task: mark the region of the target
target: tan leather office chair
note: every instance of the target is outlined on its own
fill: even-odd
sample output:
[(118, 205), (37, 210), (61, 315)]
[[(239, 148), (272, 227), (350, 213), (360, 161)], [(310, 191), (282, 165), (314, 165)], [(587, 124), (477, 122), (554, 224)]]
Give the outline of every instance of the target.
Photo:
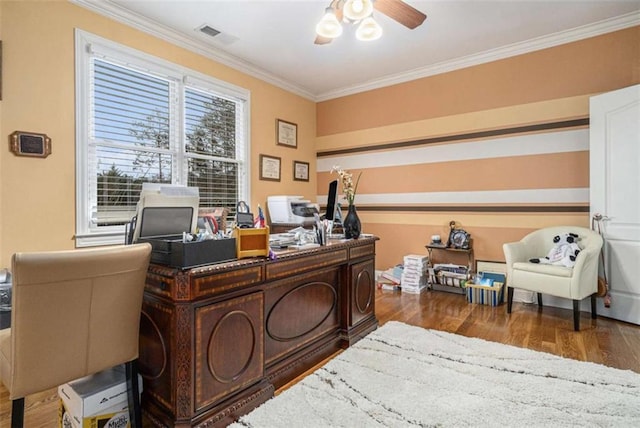
[[(579, 309), (580, 301), (587, 297), (591, 297), (591, 307), (592, 319), (596, 318), (596, 299), (598, 268), (598, 259), (603, 242), (601, 235), (590, 229), (573, 226), (556, 226), (537, 230), (525, 236), (521, 241), (503, 244), (507, 270), (507, 314), (512, 312), (513, 292), (514, 288), (538, 292), (538, 306), (542, 307), (541, 293), (573, 300), (574, 330), (579, 332)], [(530, 263), (529, 259), (545, 257), (554, 244), (553, 240), (554, 236), (569, 232), (577, 234), (579, 238), (578, 245), (581, 250), (575, 260), (575, 264), (572, 268), (555, 265)]]
[(132, 426), (142, 426), (137, 377), (137, 366), (140, 318), (144, 287), (151, 249), (149, 243), (127, 246), (50, 252), (16, 253), (11, 260), (13, 277), (11, 329), (0, 330), (0, 379), (7, 388), (12, 402), (12, 427), (23, 426), (25, 396), (50, 389), (70, 381), (125, 363), (129, 402), (129, 409)]

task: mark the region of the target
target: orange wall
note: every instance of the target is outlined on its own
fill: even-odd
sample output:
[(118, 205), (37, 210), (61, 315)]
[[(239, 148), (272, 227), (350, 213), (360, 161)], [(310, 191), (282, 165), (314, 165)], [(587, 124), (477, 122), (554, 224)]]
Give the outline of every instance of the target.
[[(328, 171), (336, 164), (354, 173), (363, 172), (356, 201), (364, 232), (379, 235), (376, 268), (384, 269), (402, 262), (403, 254), (426, 254), (425, 245), (435, 233), (447, 238), (451, 219), (471, 233), (476, 260), (504, 260), (501, 244), (519, 239), (535, 228), (561, 224), (589, 226), (589, 163), (588, 138), (589, 96), (640, 83), (640, 26), (514, 57), (392, 86), (317, 103), (317, 140), (318, 196), (324, 195), (329, 181), (337, 177)], [(523, 126), (557, 124), (541, 130), (525, 130)], [(485, 131), (490, 135), (471, 137), (467, 135)], [(448, 261), (441, 256), (434, 254), (435, 262)], [(494, 198), (504, 197), (511, 200), (500, 203)], [(464, 257), (449, 260), (464, 264)]]
[[(273, 194), (297, 194), (312, 198), (315, 192), (315, 103), (209, 59), (168, 43), (67, 2), (1, 1), (0, 6), (0, 33), (3, 44), (2, 97), (0, 104), (0, 134), (5, 142), (0, 151), (0, 267), (9, 265), (11, 254), (17, 251), (67, 249), (75, 247), (75, 146), (74, 75), (74, 29), (79, 28), (113, 41), (181, 65), (249, 90), (251, 99), (251, 205), (265, 205), (267, 196)], [(8, 151), (6, 143), (9, 134), (17, 130), (45, 133), (52, 139), (53, 153), (46, 159), (16, 157)], [(259, 181), (258, 173), (259, 153), (282, 157), (282, 182)], [(298, 124), (298, 149), (275, 145), (275, 122), (277, 117)], [(307, 182), (293, 182), (292, 168), (293, 159), (311, 163), (311, 180)]]
[(624, 87), (640, 81), (640, 26), (547, 49), (388, 87), (317, 103), (317, 136), (322, 136), (421, 120), (555, 99), (602, 92)]

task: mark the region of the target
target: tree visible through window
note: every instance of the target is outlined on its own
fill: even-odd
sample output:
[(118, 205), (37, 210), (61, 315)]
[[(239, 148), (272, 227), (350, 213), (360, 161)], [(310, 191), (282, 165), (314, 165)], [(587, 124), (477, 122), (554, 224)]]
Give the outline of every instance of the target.
[[(115, 233), (134, 215), (143, 183), (180, 184), (199, 187), (200, 207), (227, 207), (230, 213), (234, 213), (237, 200), (246, 198), (247, 179), (244, 168), (247, 145), (245, 132), (246, 112), (245, 100), (231, 90), (226, 92), (220, 82), (209, 83), (206, 78), (187, 78), (181, 73), (166, 73), (166, 66), (156, 72), (145, 63), (143, 67), (137, 67), (135, 59), (125, 55), (125, 59), (89, 53), (86, 69), (88, 76), (86, 125), (86, 191), (88, 216), (85, 223), (78, 221), (78, 234), (97, 233), (102, 229)], [(84, 122), (80, 113), (79, 121)]]

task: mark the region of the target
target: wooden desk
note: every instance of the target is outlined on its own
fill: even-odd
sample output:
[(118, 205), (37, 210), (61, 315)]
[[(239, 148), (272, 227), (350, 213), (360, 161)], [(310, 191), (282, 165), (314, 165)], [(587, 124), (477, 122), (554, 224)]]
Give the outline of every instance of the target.
[(278, 252), (277, 260), (254, 258), (182, 270), (151, 264), (147, 277), (140, 330), (140, 370), (144, 378), (143, 411), (156, 426), (225, 426), (273, 396), (275, 390), (340, 349), (345, 348), (378, 327), (375, 315), (375, 237), (346, 241), (330, 241), (327, 246), (305, 250), (286, 250)]

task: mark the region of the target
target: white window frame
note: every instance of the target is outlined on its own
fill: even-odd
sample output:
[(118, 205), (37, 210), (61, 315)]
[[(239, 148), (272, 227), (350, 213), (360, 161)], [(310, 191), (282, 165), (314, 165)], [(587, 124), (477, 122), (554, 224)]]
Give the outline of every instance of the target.
[[(239, 183), (238, 192), (238, 200), (250, 200), (250, 93), (247, 89), (239, 87), (212, 77), (111, 41), (79, 29), (75, 29), (76, 115), (76, 247), (83, 247), (124, 243), (125, 226), (97, 226), (91, 219), (93, 204), (90, 186), (91, 181), (89, 164), (90, 160), (89, 144), (92, 128), (91, 96), (92, 60), (96, 56), (124, 66), (172, 80), (177, 84), (177, 93), (182, 93), (185, 86), (211, 91), (239, 102), (242, 107), (241, 121), (242, 135), (237, 142), (237, 158)], [(173, 161), (173, 184), (186, 184), (186, 174), (184, 151), (184, 135), (183, 100), (179, 96), (172, 108), (179, 108), (177, 134), (175, 140), (170, 142), (172, 146), (176, 144), (183, 149), (176, 151)]]

